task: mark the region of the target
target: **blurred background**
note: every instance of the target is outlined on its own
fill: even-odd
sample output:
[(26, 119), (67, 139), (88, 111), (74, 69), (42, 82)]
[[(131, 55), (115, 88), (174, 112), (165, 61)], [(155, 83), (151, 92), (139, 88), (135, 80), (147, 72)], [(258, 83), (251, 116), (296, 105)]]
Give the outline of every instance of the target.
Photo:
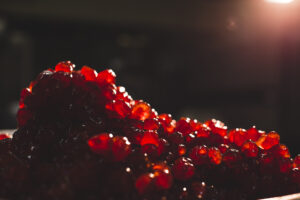
[(15, 116), (18, 108), (19, 93), (38, 73), (62, 60), (71, 60), (79, 68), (83, 65), (88, 65), (100, 70), (111, 67), (117, 74), (118, 85), (124, 85), (133, 98), (143, 98), (160, 112), (172, 113), (174, 117), (187, 116), (204, 121), (211, 118), (221, 119), (231, 128), (239, 127), (248, 128), (253, 125), (266, 131), (277, 130), (281, 135), (281, 142), (290, 146), (293, 154), (300, 151), (299, 141), (300, 97), (300, 0), (235, 0), (147, 1), (98, 1), (88, 0), (82, 1), (60, 0), (0, 0), (0, 125), (0, 129), (16, 128)]

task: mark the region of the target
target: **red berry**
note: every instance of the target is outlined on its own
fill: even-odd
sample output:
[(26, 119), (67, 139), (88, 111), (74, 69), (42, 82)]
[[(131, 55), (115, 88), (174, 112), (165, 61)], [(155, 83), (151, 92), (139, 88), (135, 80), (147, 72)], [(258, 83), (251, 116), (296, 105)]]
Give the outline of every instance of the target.
[(101, 86), (108, 84), (115, 84), (115, 81), (116, 75), (113, 70), (109, 69), (99, 72), (97, 77), (96, 80), (99, 84)]
[(125, 159), (130, 153), (131, 152), (131, 148), (130, 143), (126, 137), (123, 137), (117, 136), (112, 139), (112, 150), (113, 158), (111, 158), (115, 161), (121, 161)]
[(238, 146), (242, 146), (247, 139), (246, 136), (246, 131), (245, 129), (237, 128), (238, 129), (231, 130), (229, 133), (228, 137), (230, 142), (234, 143)]
[(55, 70), (56, 72), (60, 71), (67, 72), (72, 72), (75, 67), (76, 66), (72, 63), (70, 62), (72, 61), (62, 61), (64, 62), (60, 62), (55, 66)]
[(159, 121), (155, 118), (151, 119), (146, 119), (144, 122), (144, 129), (147, 130), (157, 130), (159, 127)]
[(247, 157), (256, 157), (258, 155), (259, 149), (257, 145), (253, 142), (251, 141), (247, 141), (249, 142), (244, 143), (242, 147), (241, 148), (242, 152), (244, 152)]
[(219, 165), (222, 161), (222, 155), (220, 151), (217, 147), (212, 147), (208, 149), (208, 156), (210, 160), (211, 163), (217, 165)]
[(89, 81), (95, 81), (98, 74), (97, 71), (87, 66), (83, 66), (80, 72), (82, 73), (80, 74), (83, 74), (86, 80)]
[(181, 157), (177, 159), (174, 164), (172, 170), (173, 173), (175, 178), (181, 180), (187, 180), (191, 178), (194, 174), (195, 172), (195, 168), (192, 162), (189, 158)]
[(191, 150), (189, 154), (189, 159), (190, 157), (195, 165), (199, 165), (203, 164), (207, 162), (208, 154), (208, 148), (204, 145), (200, 146), (196, 146)]
[(109, 152), (110, 153), (112, 145), (112, 141), (113, 135), (108, 133), (102, 133), (97, 135), (96, 135), (92, 137), (88, 140), (88, 144), (91, 150), (96, 153), (101, 155), (108, 156)]
[(150, 191), (151, 191), (151, 190), (153, 186), (154, 174), (152, 173), (147, 173), (149, 174), (144, 174), (138, 177), (138, 178), (135, 183), (135, 187), (139, 193), (140, 194), (144, 194)]
[(131, 111), (131, 118), (134, 119), (140, 120), (143, 121), (150, 117), (151, 112), (151, 108), (150, 105), (142, 101), (140, 101), (134, 105)]
[(278, 144), (279, 144), (280, 138), (279, 134), (275, 132), (271, 132), (266, 135), (262, 135), (256, 142), (257, 145), (261, 148), (265, 150), (267, 150)]

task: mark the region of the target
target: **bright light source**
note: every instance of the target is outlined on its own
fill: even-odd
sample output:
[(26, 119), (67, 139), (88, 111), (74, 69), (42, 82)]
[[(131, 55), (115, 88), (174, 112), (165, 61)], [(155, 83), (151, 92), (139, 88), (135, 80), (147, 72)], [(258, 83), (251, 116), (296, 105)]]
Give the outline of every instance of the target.
[(287, 4), (292, 2), (295, 0), (264, 0), (267, 2), (272, 3), (283, 4)]

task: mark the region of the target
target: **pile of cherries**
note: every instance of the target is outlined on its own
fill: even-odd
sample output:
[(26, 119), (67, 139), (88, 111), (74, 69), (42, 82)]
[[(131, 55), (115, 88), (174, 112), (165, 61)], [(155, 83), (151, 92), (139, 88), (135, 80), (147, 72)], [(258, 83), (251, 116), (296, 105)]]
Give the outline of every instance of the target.
[(295, 193), (300, 191), (300, 155), (291, 158), (288, 148), (280, 142), (280, 136), (274, 131), (268, 133), (259, 130), (254, 126), (246, 130), (241, 128), (230, 130), (220, 121), (213, 119), (202, 123), (190, 118), (182, 118), (177, 121), (169, 114), (159, 114), (147, 103), (142, 100), (133, 100), (124, 87), (115, 85), (115, 73), (111, 70), (106, 70), (99, 73), (87, 66), (83, 66), (79, 71), (74, 70), (75, 65), (68, 61), (57, 63), (54, 69), (45, 70), (21, 92), (20, 107), (17, 115), (18, 127), (12, 138), (2, 133), (0, 140), (0, 197), (7, 199), (23, 199), (27, 200), (44, 199), (107, 199), (111, 200), (118, 199), (156, 199), (160, 200), (195, 199), (213, 200), (226, 199), (254, 199)]

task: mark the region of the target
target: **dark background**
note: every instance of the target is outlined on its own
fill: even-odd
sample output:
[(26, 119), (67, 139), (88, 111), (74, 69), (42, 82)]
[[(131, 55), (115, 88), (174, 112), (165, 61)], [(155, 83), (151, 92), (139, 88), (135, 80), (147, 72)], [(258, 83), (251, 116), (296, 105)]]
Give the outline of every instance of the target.
[(179, 0), (167, 1), (111, 1), (107, 2), (87, 0), (83, 1), (59, 0), (0, 0), (0, 129), (16, 127), (15, 117), (20, 90), (27, 85), (43, 69), (54, 66), (60, 60), (71, 60), (79, 68), (85, 64), (100, 70), (111, 67), (118, 74), (118, 85), (124, 85), (133, 97), (145, 99), (160, 112), (172, 113), (174, 117), (189, 116), (203, 121), (213, 117), (222, 120), (231, 128), (239, 127), (248, 128), (253, 125), (266, 131), (277, 130), (281, 135), (281, 141), (291, 147), (293, 154), (300, 152), (299, 138), (300, 110), (300, 2), (296, 1), (290, 4), (273, 4), (260, 0), (199, 0), (185, 1)]

